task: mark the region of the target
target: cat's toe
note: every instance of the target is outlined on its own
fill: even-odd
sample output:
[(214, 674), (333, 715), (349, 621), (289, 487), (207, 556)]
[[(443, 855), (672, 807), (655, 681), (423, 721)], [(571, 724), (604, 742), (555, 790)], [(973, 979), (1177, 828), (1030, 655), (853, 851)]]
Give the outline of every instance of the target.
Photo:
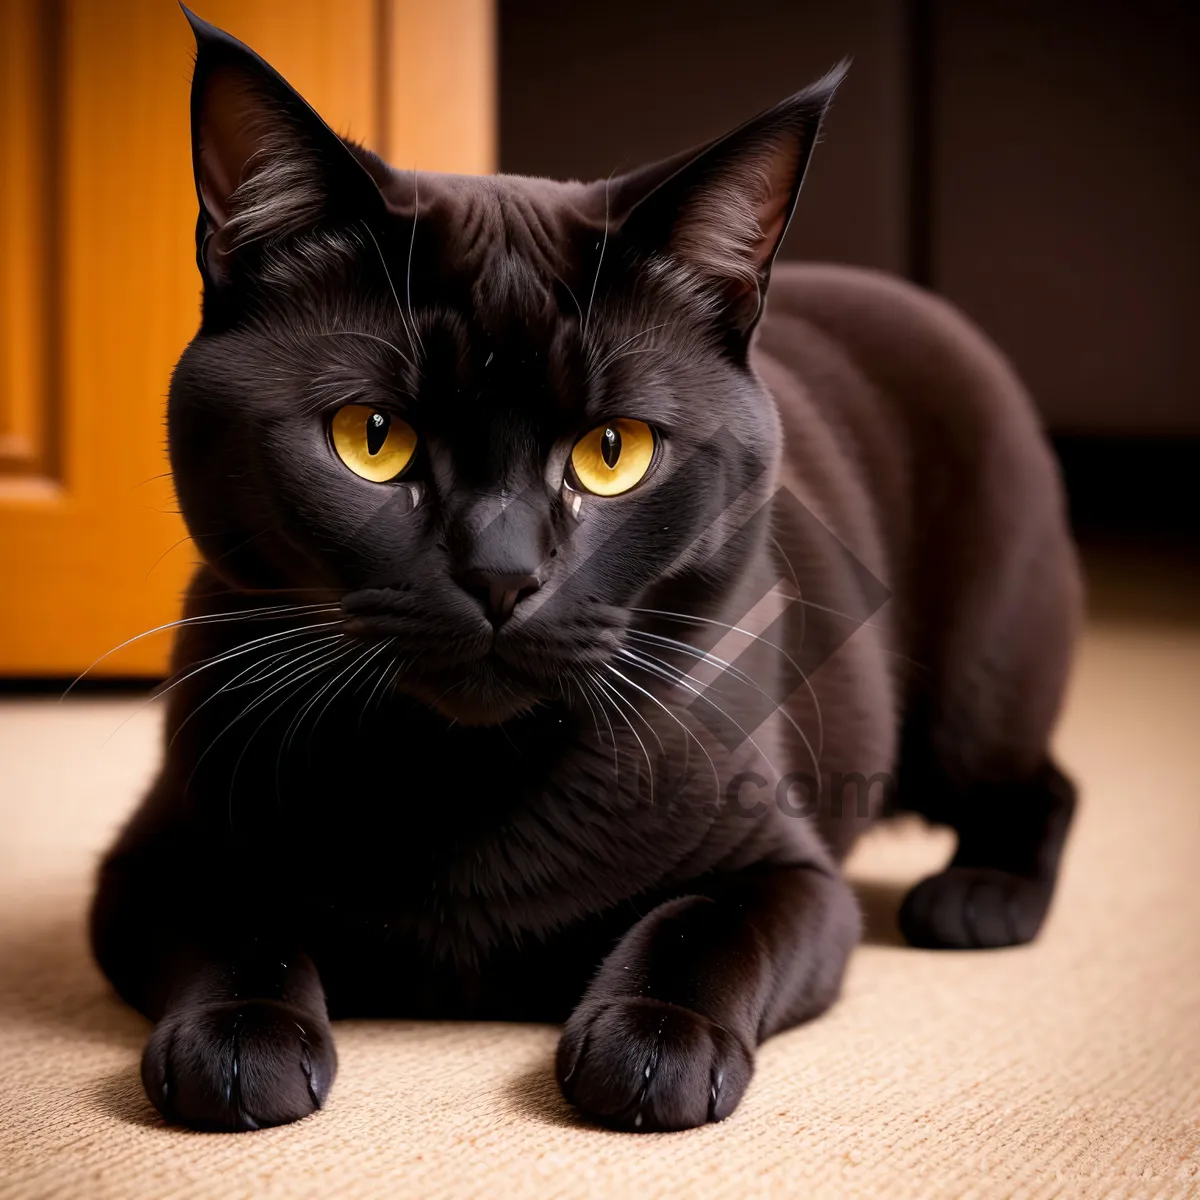
[(921, 882), (906, 897), (899, 915), (900, 928), (907, 941), (916, 947), (956, 949), (995, 948), (1027, 943), (1036, 936), (1047, 910), (1051, 890), (1044, 882), (989, 868), (971, 867), (952, 867)]
[(322, 1106), (336, 1072), (336, 1055), (327, 1022), (317, 1021), (279, 1002), (251, 1001), (191, 1007), (168, 1015), (156, 1026), (142, 1057), (142, 1077), (148, 1096), (167, 1120), (197, 1129), (242, 1131), (297, 1121)]
[(611, 1127), (640, 1131), (680, 1130), (724, 1119), (737, 1106), (754, 1070), (751, 1050), (735, 1035), (692, 1010), (646, 998), (634, 997), (582, 1005), (568, 1023), (558, 1049), (557, 1076), (565, 1097), (586, 1115)]

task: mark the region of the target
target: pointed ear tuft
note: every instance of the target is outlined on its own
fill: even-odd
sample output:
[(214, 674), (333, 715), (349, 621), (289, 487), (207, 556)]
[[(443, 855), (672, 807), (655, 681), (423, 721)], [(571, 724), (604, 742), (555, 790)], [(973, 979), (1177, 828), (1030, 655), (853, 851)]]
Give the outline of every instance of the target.
[[(775, 255), (787, 229), (822, 120), (849, 66), (844, 61), (824, 78), (700, 150), (633, 205), (623, 223), (624, 234), (641, 253), (668, 256), (718, 294), (724, 312), (739, 333), (748, 334), (757, 322)], [(637, 175), (653, 179), (654, 171), (644, 169)], [(627, 194), (631, 187), (619, 181)]]
[(350, 150), (276, 71), (247, 46), (183, 8), (198, 42), (191, 98), (193, 167), (201, 213), (197, 233), (200, 268), (211, 280), (225, 279), (232, 256), (243, 246), (282, 237), (328, 220), (368, 216), (382, 204), (377, 188)]

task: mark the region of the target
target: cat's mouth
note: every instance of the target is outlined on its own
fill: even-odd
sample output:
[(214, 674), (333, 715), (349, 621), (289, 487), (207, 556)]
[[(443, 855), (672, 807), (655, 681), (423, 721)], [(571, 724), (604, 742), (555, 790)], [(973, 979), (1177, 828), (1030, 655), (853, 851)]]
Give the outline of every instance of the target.
[(358, 614), (346, 621), (344, 631), (369, 642), (390, 643), (379, 653), (396, 663), (391, 689), (410, 696), (460, 725), (496, 725), (526, 712), (561, 692), (554, 682), (558, 673), (552, 662), (542, 661), (540, 671), (529, 670), (529, 651), (514, 651), (509, 641), (498, 638), (491, 629), (474, 635), (447, 636), (447, 632), (415, 638), (409, 628), (399, 637), (397, 623), (386, 614)]
[(461, 725), (496, 725), (525, 713), (541, 703), (560, 700), (571, 695), (568, 680), (608, 660), (615, 651), (618, 635), (612, 613), (573, 614), (571, 619), (525, 625), (515, 621), (495, 629), (488, 621), (468, 619), (472, 614), (439, 611), (391, 589), (379, 589), (344, 597), (344, 631), (364, 640), (389, 643), (379, 654), (396, 665), (392, 687)]

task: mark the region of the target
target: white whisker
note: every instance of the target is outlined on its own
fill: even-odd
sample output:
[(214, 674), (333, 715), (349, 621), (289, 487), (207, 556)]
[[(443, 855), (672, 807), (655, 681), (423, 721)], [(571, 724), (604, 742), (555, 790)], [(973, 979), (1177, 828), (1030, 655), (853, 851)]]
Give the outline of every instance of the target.
[[(717, 804), (720, 804), (720, 777), (714, 762), (699, 737), (685, 725), (678, 715), (671, 711), (661, 700), (648, 690), (629, 678), (610, 664), (605, 664), (606, 668), (636, 690), (647, 697), (672, 719), (683, 731), (687, 739), (694, 742), (707, 761), (713, 773)], [(685, 776), (687, 771), (687, 758), (685, 757), (684, 770)], [(687, 741), (685, 741), (685, 756), (686, 756)]]
[[(388, 677), (390, 664), (385, 660), (381, 665), (379, 676), (367, 697), (359, 717), (358, 728), (362, 729), (362, 723), (376, 698), (377, 694), (381, 695), (381, 689), (384, 682)], [(395, 643), (395, 637), (389, 637), (385, 643), (389, 648)]]
[[(402, 325), (408, 337), (413, 355), (417, 356), (417, 349), (413, 333), (398, 296), (391, 274), (376, 237), (364, 220), (362, 224), (374, 246), (396, 306)], [(405, 357), (405, 361), (411, 366), (415, 365), (412, 360)]]
[(665, 667), (660, 663), (645, 658), (625, 648), (620, 648), (618, 655), (633, 664), (656, 675), (668, 682), (686, 689), (711, 707), (734, 726), (750, 744), (769, 767), (778, 773), (778, 768), (762, 750), (751, 734), (747, 731), (728, 713), (707, 696), (693, 686), (683, 674), (672, 668)]
[(204, 760), (221, 739), (238, 723), (273, 696), (278, 694), (290, 684), (298, 684), (304, 679), (336, 660), (345, 653), (345, 645), (339, 645), (327, 653), (325, 657), (315, 663), (289, 673), (239, 712), (211, 741), (195, 762), (184, 789), (185, 795)]
[(654, 768), (644, 743), (631, 722), (615, 701), (621, 701), (632, 708), (636, 714), (637, 710), (626, 698), (622, 697), (601, 677), (593, 675), (593, 681), (604, 691), (615, 697), (614, 710), (622, 719), (641, 748), (647, 764), (650, 781), (650, 799), (652, 806), (654, 802)]
[(406, 274), (406, 299), (410, 326), (423, 355), (425, 349), (413, 316), (411, 286), (413, 254), (414, 249), (417, 224), (419, 217), (419, 174), (414, 166), (413, 176), (414, 188), (414, 207)]
[(615, 785), (619, 787), (619, 754), (615, 732), (608, 714), (603, 695), (597, 690), (590, 675), (580, 679), (581, 685), (586, 688), (596, 701), (601, 715), (604, 719), (609, 732), (610, 742), (613, 749), (613, 758)]
[(393, 343), (387, 339), (377, 335), (355, 330), (332, 330), (319, 333), (318, 336), (325, 337), (348, 336), (357, 337), (379, 343), (389, 348), (406, 363), (412, 364), (410, 358)]
[[(235, 781), (242, 762), (250, 745), (271, 719), (285, 707), (289, 700), (299, 694), (298, 687), (305, 680), (315, 674), (330, 660), (326, 659), (309, 669), (301, 671), (295, 687), (288, 691), (284, 691), (286, 684), (294, 679), (295, 675), (262, 695), (259, 699), (242, 711), (209, 745), (196, 763), (185, 787), (185, 792), (190, 785), (202, 760), (226, 732), (272, 695), (282, 694), (282, 699), (267, 712), (244, 743), (235, 762), (230, 778), (228, 798), (228, 819), (231, 830), (234, 826), (233, 811)], [(341, 647), (333, 652), (333, 660), (344, 651)]]
[(60, 701), (102, 661), (123, 649), (145, 638), (168, 630), (199, 625), (255, 620), (260, 618), (277, 619), (285, 616), (311, 612), (317, 610), (336, 611), (338, 606), (330, 604), (310, 604), (306, 605), (281, 605), (251, 610), (240, 610), (228, 613), (201, 614), (191, 617), (180, 618), (145, 631), (126, 640), (101, 655), (73, 680), (59, 697)]
[(591, 290), (587, 312), (583, 325), (581, 337), (582, 342), (586, 347), (591, 315), (606, 249), (609, 232), (609, 190), (611, 179), (611, 175), (605, 184), (605, 219), (603, 236), (599, 251), (599, 256)]
[[(342, 634), (332, 634), (309, 641), (307, 645), (301, 644), (300, 653), (294, 653), (296, 646), (288, 647), (270, 657), (274, 660), (283, 660), (280, 666), (271, 670), (267, 675), (237, 683), (247, 672), (260, 671), (265, 664), (264, 660), (256, 661), (225, 684), (210, 693), (194, 708), (189, 711), (173, 732), (168, 742), (168, 749), (172, 747), (184, 727), (207, 705), (220, 695), (257, 682), (264, 682), (284, 672), (294, 668), (326, 651), (330, 642), (341, 641)], [(228, 655), (227, 661), (236, 655)]]
[[(771, 701), (773, 707), (789, 722), (804, 744), (819, 778), (820, 772), (820, 760), (823, 754), (823, 726), (819, 701), (807, 676), (802, 673), (802, 679), (812, 698), (815, 707), (819, 733), (818, 750), (814, 750), (807, 736), (783, 704), (775, 700), (751, 677), (717, 656), (686, 643), (644, 631), (628, 630), (626, 636), (637, 634), (643, 639), (653, 639), (655, 643), (666, 643), (679, 652), (689, 652), (703, 662), (720, 667), (746, 686), (752, 688)], [(666, 667), (671, 666), (660, 658), (645, 652), (646, 657)]]
[[(142, 712), (151, 704), (161, 699), (181, 684), (201, 673), (223, 663), (242, 656), (256, 649), (265, 649), (296, 637), (300, 637), (315, 629), (323, 628), (340, 622), (328, 622), (275, 632), (189, 666), (185, 672), (167, 683), (154, 689), (104, 740), (102, 747), (107, 745), (128, 723)], [(262, 665), (262, 659), (250, 665), (249, 671)]]
[[(643, 330), (622, 341), (619, 345), (612, 350), (592, 369), (591, 374), (598, 375), (602, 373), (605, 368), (625, 355), (620, 352), (625, 348), (641, 338), (667, 327), (668, 322), (663, 322)], [(638, 352), (647, 352), (655, 348), (650, 347)]]

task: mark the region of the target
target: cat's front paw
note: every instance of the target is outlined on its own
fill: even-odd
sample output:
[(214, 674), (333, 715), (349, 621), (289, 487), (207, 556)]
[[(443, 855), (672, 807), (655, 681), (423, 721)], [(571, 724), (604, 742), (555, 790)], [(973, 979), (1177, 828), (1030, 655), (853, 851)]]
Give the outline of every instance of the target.
[(688, 1009), (643, 997), (625, 997), (602, 1001), (585, 1001), (569, 1020), (557, 1050), (557, 1077), (564, 1096), (587, 1116), (612, 1127), (640, 1131), (681, 1130), (724, 1119), (737, 1106), (753, 1072), (753, 1054), (740, 1038), (703, 1016)]
[(296, 1121), (321, 1107), (336, 1072), (336, 1055), (329, 1026), (283, 1004), (271, 1001), (246, 1001), (191, 1007), (166, 1015), (155, 1028), (142, 1057), (142, 1078), (149, 1098), (168, 1121), (203, 1130), (245, 1131)]

